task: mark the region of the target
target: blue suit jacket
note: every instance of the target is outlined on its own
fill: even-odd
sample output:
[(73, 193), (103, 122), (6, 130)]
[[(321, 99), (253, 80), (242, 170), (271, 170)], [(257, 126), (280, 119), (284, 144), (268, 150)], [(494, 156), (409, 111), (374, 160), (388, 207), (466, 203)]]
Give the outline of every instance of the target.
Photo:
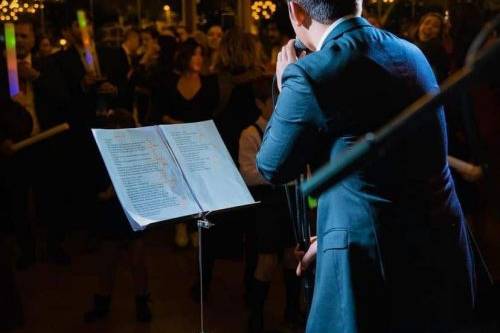
[[(447, 153), (446, 128), (443, 111), (441, 107), (417, 121), (408, 133), (380, 159), (358, 171), (319, 197), (317, 229), (318, 243), (315, 292), (307, 327), (308, 333), (401, 332), (449, 332), (469, 319), (474, 293), (474, 271), (470, 269), (473, 257), (465, 224), (446, 160)], [(323, 163), (336, 158), (352, 144), (360, 135), (378, 128), (423, 94), (438, 89), (431, 67), (418, 48), (386, 32), (375, 28), (362, 18), (355, 18), (343, 22), (330, 33), (321, 49), (288, 66), (283, 75), (281, 92), (257, 157), (257, 165), (264, 177), (277, 184), (294, 179), (308, 163), (315, 161)]]

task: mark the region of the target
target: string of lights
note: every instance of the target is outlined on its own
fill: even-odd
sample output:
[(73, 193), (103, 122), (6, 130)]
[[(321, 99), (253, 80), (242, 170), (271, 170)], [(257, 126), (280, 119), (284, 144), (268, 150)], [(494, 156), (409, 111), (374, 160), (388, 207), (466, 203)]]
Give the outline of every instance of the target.
[(11, 21), (16, 21), (19, 19), (19, 15), (26, 14), (34, 14), (40, 9), (44, 8), (43, 0), (0, 0), (0, 21), (8, 22)]
[(257, 21), (261, 19), (269, 20), (276, 10), (276, 4), (271, 1), (267, 0), (268, 1), (260, 1), (260, 0), (254, 2), (251, 7), (252, 11), (252, 17)]

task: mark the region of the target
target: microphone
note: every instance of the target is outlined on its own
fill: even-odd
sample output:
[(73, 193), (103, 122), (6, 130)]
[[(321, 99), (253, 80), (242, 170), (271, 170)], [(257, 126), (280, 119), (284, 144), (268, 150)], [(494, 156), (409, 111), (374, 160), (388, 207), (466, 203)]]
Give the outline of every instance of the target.
[(302, 53), (303, 52), (308, 50), (306, 46), (302, 43), (298, 37), (296, 37), (294, 41), (294, 46), (297, 57), (299, 57)]

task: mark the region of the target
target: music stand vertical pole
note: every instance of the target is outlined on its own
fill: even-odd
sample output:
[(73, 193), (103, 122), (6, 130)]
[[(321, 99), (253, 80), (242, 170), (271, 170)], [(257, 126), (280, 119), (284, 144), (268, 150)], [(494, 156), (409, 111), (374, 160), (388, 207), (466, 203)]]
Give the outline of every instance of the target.
[(203, 280), (203, 272), (202, 239), (202, 233), (203, 229), (208, 230), (214, 225), (208, 221), (205, 216), (197, 221), (198, 229), (198, 262), (199, 266), (200, 300), (200, 333), (206, 333), (204, 329), (204, 313)]

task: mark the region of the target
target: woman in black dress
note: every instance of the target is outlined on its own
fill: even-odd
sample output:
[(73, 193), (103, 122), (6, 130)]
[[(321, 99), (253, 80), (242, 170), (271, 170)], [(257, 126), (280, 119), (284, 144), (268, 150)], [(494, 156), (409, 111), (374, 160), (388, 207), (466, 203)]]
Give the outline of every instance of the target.
[(215, 76), (205, 76), (201, 74), (203, 66), (203, 48), (193, 39), (189, 39), (180, 45), (175, 58), (175, 70), (172, 75), (163, 77), (161, 81), (153, 95), (156, 112), (158, 116), (158, 120), (163, 123), (176, 123), (193, 122), (207, 120), (212, 118), (213, 111), (217, 105), (218, 101), (218, 85)]
[(443, 16), (436, 12), (429, 12), (421, 18), (416, 28), (411, 35), (412, 40), (422, 51), (428, 60), (439, 82), (445, 79), (448, 75), (450, 64), (449, 58), (444, 47), (445, 21)]

